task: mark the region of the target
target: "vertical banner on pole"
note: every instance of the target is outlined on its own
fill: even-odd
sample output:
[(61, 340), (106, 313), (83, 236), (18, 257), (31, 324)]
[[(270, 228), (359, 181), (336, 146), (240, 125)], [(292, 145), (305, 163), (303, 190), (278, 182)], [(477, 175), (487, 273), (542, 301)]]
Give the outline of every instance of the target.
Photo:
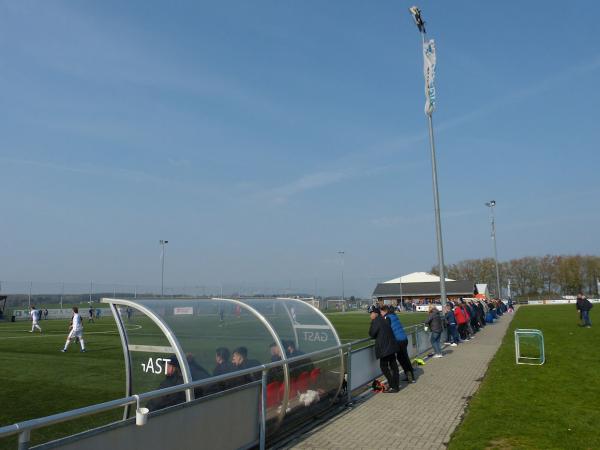
[(435, 109), (436, 94), (434, 85), (436, 62), (436, 54), (435, 43), (433, 39), (423, 42), (424, 67), (425, 89), (425, 95), (426, 99), (425, 108), (425, 115), (431, 116)]

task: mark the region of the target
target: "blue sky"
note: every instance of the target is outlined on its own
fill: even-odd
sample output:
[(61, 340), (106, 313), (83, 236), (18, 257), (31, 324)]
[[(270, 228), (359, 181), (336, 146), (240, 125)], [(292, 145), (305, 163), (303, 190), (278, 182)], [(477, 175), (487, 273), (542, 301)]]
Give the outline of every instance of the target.
[[(429, 269), (436, 261), (430, 163), (424, 103), (420, 40), (404, 1), (276, 1), (173, 2), (143, 1), (121, 2), (0, 2), (0, 231), (0, 280), (22, 280), (156, 284), (160, 282), (160, 239), (169, 239), (164, 283), (171, 285), (203, 285), (286, 286), (326, 295), (340, 292), (340, 250), (344, 250), (346, 294), (369, 294), (375, 282), (403, 273)], [(599, 253), (598, 173), (600, 42), (596, 32), (599, 3), (583, 0), (567, 7), (564, 2), (539, 0), (530, 2), (426, 1), (419, 3), (438, 51), (436, 133), (446, 262), (492, 255), (486, 201), (496, 199), (499, 259), (550, 253)]]

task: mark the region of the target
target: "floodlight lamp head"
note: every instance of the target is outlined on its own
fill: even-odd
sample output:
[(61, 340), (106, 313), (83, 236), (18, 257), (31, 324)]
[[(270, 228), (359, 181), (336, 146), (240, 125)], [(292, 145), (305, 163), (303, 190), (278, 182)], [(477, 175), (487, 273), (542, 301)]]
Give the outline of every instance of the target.
[(425, 23), (422, 18), (420, 9), (416, 6), (411, 6), (409, 10), (413, 17), (414, 21), (418, 28), (420, 33), (426, 33), (425, 28)]

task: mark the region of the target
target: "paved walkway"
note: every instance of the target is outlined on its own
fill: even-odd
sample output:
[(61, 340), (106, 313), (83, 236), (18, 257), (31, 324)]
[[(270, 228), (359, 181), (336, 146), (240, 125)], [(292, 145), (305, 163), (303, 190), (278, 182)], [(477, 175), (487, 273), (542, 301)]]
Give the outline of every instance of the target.
[(456, 347), (445, 347), (445, 358), (428, 360), (415, 384), (403, 384), (398, 394), (377, 394), (346, 412), (289, 443), (286, 448), (301, 449), (445, 449), (452, 433), (460, 422), (468, 401), (477, 390), (490, 362), (497, 350), (512, 318), (513, 314), (505, 314), (497, 323), (487, 327), (473, 339)]

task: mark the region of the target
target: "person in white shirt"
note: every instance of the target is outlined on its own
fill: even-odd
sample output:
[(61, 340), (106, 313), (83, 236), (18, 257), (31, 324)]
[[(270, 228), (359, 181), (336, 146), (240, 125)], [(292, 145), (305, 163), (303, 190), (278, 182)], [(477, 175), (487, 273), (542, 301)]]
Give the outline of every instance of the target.
[(69, 328), (70, 331), (68, 336), (64, 348), (60, 351), (66, 352), (69, 345), (72, 339), (78, 338), (81, 346), (81, 352), (86, 352), (85, 347), (83, 336), (83, 330), (82, 319), (78, 312), (78, 307), (74, 306), (73, 309), (73, 313), (72, 322)]
[(41, 334), (42, 330), (38, 323), (40, 316), (40, 314), (38, 310), (37, 311), (34, 305), (33, 305), (29, 308), (31, 308), (30, 313), (30, 315), (32, 319), (32, 328), (30, 332), (31, 333), (33, 333), (36, 328), (40, 331)]

